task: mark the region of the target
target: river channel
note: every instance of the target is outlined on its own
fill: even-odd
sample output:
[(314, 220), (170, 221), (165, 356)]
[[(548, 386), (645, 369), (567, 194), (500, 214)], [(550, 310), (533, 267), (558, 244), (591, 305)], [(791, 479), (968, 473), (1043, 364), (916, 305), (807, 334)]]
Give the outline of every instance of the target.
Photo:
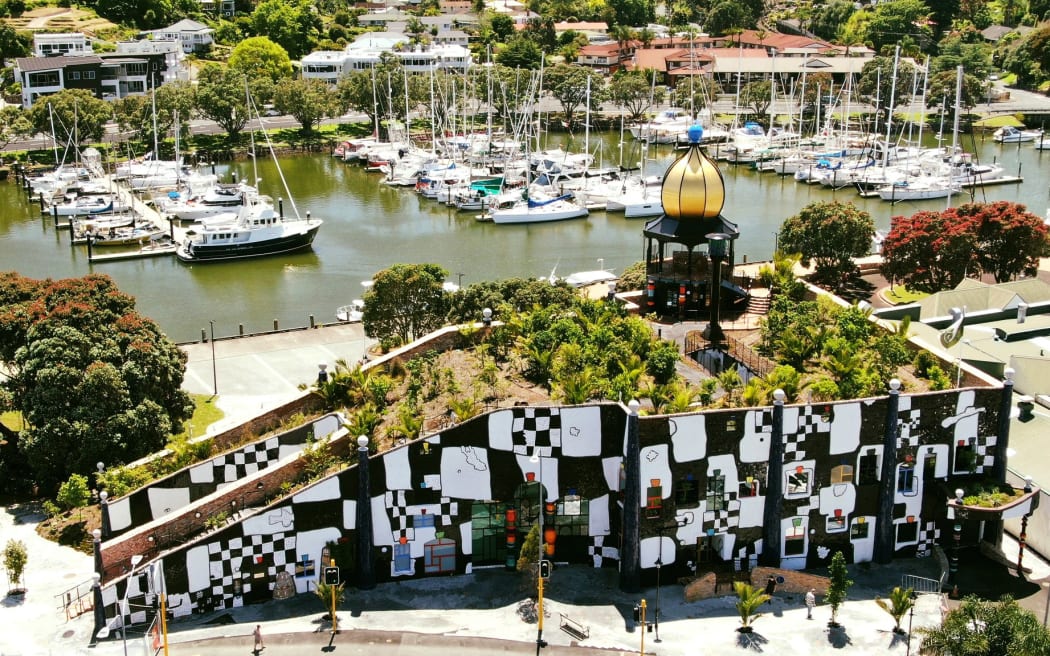
[[(281, 157), (280, 165), (300, 211), (326, 220), (311, 250), (300, 254), (221, 263), (185, 265), (170, 257), (89, 264), (83, 247), (70, 248), (68, 231), (57, 231), (13, 180), (0, 185), (0, 270), (14, 270), (33, 278), (65, 278), (94, 272), (112, 275), (122, 290), (136, 296), (139, 311), (157, 321), (174, 341), (196, 341), (213, 320), (216, 337), (236, 334), (241, 323), (246, 333), (272, 329), (275, 320), (281, 328), (307, 325), (311, 314), (319, 324), (334, 321), (335, 308), (363, 295), (362, 283), (377, 271), (397, 262), (435, 262), (449, 270), (451, 282), (469, 283), (515, 276), (534, 277), (600, 268), (618, 271), (643, 257), (642, 220), (594, 211), (585, 219), (533, 225), (498, 225), (476, 221), (473, 212), (457, 212), (406, 189), (382, 185), (381, 176), (323, 154)], [(783, 220), (810, 202), (835, 199), (852, 201), (872, 214), (879, 229), (888, 230), (891, 216), (945, 208), (945, 201), (896, 203), (860, 198), (853, 189), (834, 191), (720, 162), (726, 182), (727, 198), (723, 214), (742, 229), (736, 252), (751, 261), (771, 258), (776, 233)], [(1050, 183), (1050, 151), (1037, 151), (1029, 144), (1003, 146), (967, 137), (964, 147), (986, 161), (998, 160), (1013, 176), (1020, 172), (1025, 182), (979, 189), (975, 200), (1009, 200), (1023, 203), (1041, 217), (1047, 212)], [(283, 196), (274, 162), (259, 158), (260, 189), (275, 198)], [(645, 173), (661, 175), (676, 153), (668, 146), (650, 148)], [(602, 144), (606, 164), (617, 164), (619, 133), (591, 135), (591, 147)], [(250, 179), (255, 175), (252, 162), (244, 161), (218, 167), (216, 173)], [(638, 161), (638, 148), (627, 136), (624, 150), (629, 160)], [(545, 146), (556, 147), (568, 137), (552, 138)], [(955, 196), (953, 204), (963, 203), (967, 196)], [(584, 139), (576, 135), (577, 150)]]

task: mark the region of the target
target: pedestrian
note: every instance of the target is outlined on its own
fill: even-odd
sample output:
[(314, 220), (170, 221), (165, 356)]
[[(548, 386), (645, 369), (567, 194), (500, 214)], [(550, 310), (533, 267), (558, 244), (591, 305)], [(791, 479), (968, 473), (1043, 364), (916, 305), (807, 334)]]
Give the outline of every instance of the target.
[(254, 650), (256, 653), (266, 648), (263, 642), (261, 630), (261, 625), (257, 625), (253, 633), (254, 639)]
[(815, 589), (811, 588), (805, 595), (805, 601), (807, 608), (807, 619), (812, 619), (812, 613), (816, 603)]

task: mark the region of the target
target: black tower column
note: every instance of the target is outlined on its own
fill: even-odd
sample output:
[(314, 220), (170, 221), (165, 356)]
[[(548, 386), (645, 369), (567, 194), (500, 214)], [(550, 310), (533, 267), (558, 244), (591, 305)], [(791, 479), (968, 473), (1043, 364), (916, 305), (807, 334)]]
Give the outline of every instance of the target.
[(626, 453), (624, 455), (624, 465), (625, 473), (623, 497), (622, 538), (620, 552), (620, 573), (619, 588), (625, 592), (636, 592), (640, 590), (640, 530), (641, 508), (640, 447), (638, 401), (632, 400), (628, 405)]
[(774, 394), (773, 416), (763, 515), (763, 540), (762, 551), (758, 559), (761, 565), (772, 567), (779, 567), (781, 558), (781, 528), (783, 493), (783, 472), (784, 458), (783, 421), (785, 393), (780, 389), (775, 389)]
[(882, 462), (879, 487), (878, 515), (876, 519), (874, 553), (874, 561), (881, 564), (888, 564), (893, 560), (895, 540), (893, 518), (893, 511), (896, 488), (897, 443), (899, 410), (900, 380), (892, 379), (889, 384), (890, 390), (887, 403), (887, 410), (884, 432)]

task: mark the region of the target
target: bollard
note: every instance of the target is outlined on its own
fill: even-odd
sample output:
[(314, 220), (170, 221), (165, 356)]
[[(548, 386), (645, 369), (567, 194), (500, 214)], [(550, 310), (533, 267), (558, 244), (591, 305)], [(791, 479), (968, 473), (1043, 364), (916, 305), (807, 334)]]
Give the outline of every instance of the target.
[(242, 322), (240, 325), (239, 323), (239, 336), (244, 336), (244, 326)]
[(284, 216), (283, 209), (283, 198), (279, 198), (278, 201), (278, 210), (279, 218), (283, 220)]
[(310, 316), (309, 314), (309, 324), (311, 329), (315, 328), (316, 327), (315, 322), (315, 316), (311, 314)]
[[(71, 215), (68, 220), (68, 226), (70, 237), (70, 241), (71, 249), (75, 247), (75, 236), (73, 222), (73, 218)], [(90, 246), (90, 237), (88, 240)], [(90, 252), (89, 254), (89, 260), (90, 258)]]
[(201, 343), (206, 343), (207, 341), (207, 336), (206, 332), (202, 327), (201, 332)]
[(41, 193), (38, 198), (41, 212), (44, 213), (46, 210), (45, 206), (45, 202), (43, 194)]
[(273, 329), (275, 332), (279, 330), (279, 324), (277, 319), (273, 319)]
[[(53, 224), (56, 229), (59, 227), (58, 210), (57, 206), (52, 206), (52, 212)], [(43, 202), (43, 198), (41, 195), (41, 205)]]

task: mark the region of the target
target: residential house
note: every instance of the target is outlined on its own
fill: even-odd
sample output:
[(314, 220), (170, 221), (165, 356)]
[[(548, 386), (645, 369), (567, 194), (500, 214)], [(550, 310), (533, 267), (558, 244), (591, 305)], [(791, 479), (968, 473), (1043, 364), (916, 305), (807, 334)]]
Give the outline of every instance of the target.
[(342, 51), (317, 51), (302, 57), (301, 68), (303, 77), (309, 79), (320, 79), (335, 85), (339, 77), (353, 71), (370, 69), (376, 65), (384, 53), (389, 53), (397, 57), (408, 72), (427, 72), (437, 69), (452, 69), (464, 71), (472, 64), (471, 52), (464, 46), (452, 44), (434, 45), (410, 45), (408, 37), (401, 33), (369, 32), (362, 35)]
[(223, 17), (229, 18), (233, 16), (235, 12), (235, 0), (199, 0), (202, 11), (208, 14), (215, 15), (220, 15)]
[(622, 44), (615, 42), (606, 42), (602, 43), (593, 43), (581, 48), (577, 54), (576, 63), (582, 66), (588, 67), (595, 71), (604, 75), (611, 75), (622, 67), (621, 62), (628, 58), (633, 50), (633, 43), (627, 44)]
[(33, 38), (33, 46), (34, 55), (38, 57), (67, 56), (78, 56), (94, 54), (91, 45), (84, 34), (78, 33), (34, 33)]
[(183, 52), (189, 54), (209, 50), (214, 42), (213, 37), (214, 30), (206, 25), (189, 19), (183, 19), (167, 27), (147, 32), (156, 39), (172, 39), (177, 40), (181, 43)]
[(94, 55), (68, 56), (59, 55), (50, 57), (16, 58), (14, 72), (15, 79), (22, 87), (22, 107), (29, 110), (40, 97), (56, 93), (64, 89), (86, 89), (97, 97), (102, 98), (101, 81), (102, 58)]

